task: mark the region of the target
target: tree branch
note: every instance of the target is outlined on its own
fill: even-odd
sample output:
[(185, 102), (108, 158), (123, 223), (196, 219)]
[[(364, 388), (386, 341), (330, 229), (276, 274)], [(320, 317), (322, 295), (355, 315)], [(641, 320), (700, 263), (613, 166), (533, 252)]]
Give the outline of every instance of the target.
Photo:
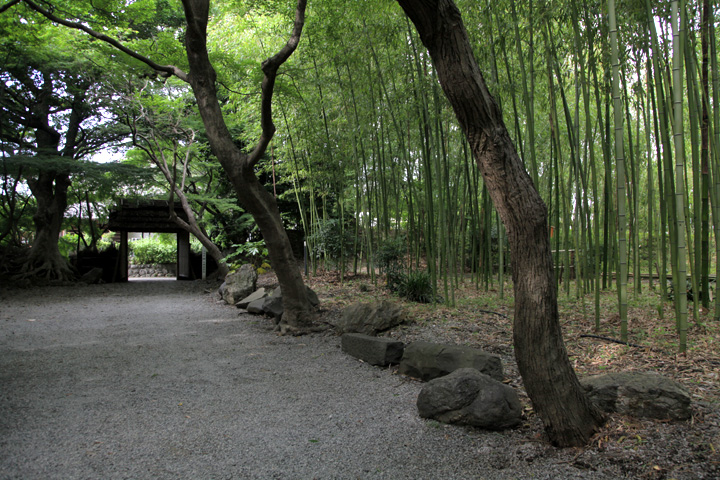
[(264, 61), (262, 65), (262, 69), (265, 75), (261, 87), (262, 92), (261, 107), (261, 123), (262, 133), (258, 143), (248, 159), (248, 163), (253, 166), (258, 162), (265, 152), (274, 135), (276, 128), (272, 119), (272, 99), (274, 91), (274, 86), (278, 69), (292, 54), (298, 46), (305, 20), (305, 11), (307, 0), (298, 0), (294, 25), (290, 38), (285, 45), (278, 53)]
[(188, 82), (188, 75), (183, 71), (177, 67), (172, 65), (161, 65), (156, 63), (150, 59), (126, 47), (115, 39), (104, 34), (97, 32), (82, 24), (77, 22), (73, 22), (59, 17), (29, 0), (22, 0), (28, 7), (44, 16), (53, 22), (75, 29), (80, 30), (95, 38), (111, 45), (126, 54), (144, 63), (165, 77), (175, 76), (184, 81)]
[(187, 146), (184, 158), (182, 165), (183, 170), (182, 173), (181, 190), (184, 191), (188, 172), (188, 164), (190, 160), (192, 151), (192, 146), (194, 142), (195, 136), (195, 131), (191, 130), (189, 135), (189, 139), (187, 139)]
[(22, 0), (12, 0), (6, 4), (2, 5), (0, 8), (0, 13), (2, 13), (13, 6), (19, 3)]

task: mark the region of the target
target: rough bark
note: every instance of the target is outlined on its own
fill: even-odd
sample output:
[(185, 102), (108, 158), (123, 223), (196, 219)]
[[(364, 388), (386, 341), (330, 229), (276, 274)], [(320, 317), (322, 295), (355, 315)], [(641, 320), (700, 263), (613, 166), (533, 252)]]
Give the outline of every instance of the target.
[(262, 85), (261, 115), (262, 133), (258, 144), (249, 156), (236, 147), (225, 123), (217, 96), (215, 80), (216, 73), (209, 59), (206, 42), (209, 0), (183, 0), (187, 23), (186, 48), (190, 69), (187, 79), (193, 90), (212, 150), (220, 162), (232, 183), (241, 203), (253, 216), (267, 245), (271, 264), (276, 273), (283, 292), (284, 312), (280, 327), (284, 332), (299, 333), (311, 327), (313, 319), (313, 308), (307, 298), (304, 284), (292, 252), (291, 244), (285, 231), (275, 199), (264, 187), (255, 175), (254, 167), (261, 158), (275, 131), (271, 111), (272, 94), (277, 70), (289, 57), (297, 46), (304, 22), (305, 0), (299, 0), (294, 28), (290, 39), (280, 52), (263, 63), (264, 79)]
[(557, 446), (584, 446), (602, 421), (602, 415), (588, 400), (568, 359), (559, 324), (556, 293), (547, 223), (547, 210), (512, 143), (497, 104), (490, 94), (474, 57), (459, 11), (451, 0), (397, 0), (416, 27), (431, 56), (443, 89), (469, 142), (475, 159), (506, 229), (512, 255), (513, 277), (515, 298), (514, 337), (516, 357), (526, 390), (546, 428), (550, 441)]
[(241, 203), (253, 216), (267, 244), (271, 264), (276, 273), (283, 292), (284, 315), (280, 326), (284, 332), (301, 333), (311, 328), (314, 318), (314, 310), (306, 296), (305, 286), (295, 261), (287, 234), (283, 226), (278, 207), (273, 196), (266, 191), (255, 175), (254, 167), (261, 158), (274, 134), (275, 128), (272, 119), (272, 94), (278, 68), (287, 60), (297, 47), (303, 29), (306, 0), (298, 0), (294, 26), (289, 40), (278, 53), (264, 62), (262, 66), (264, 77), (262, 84), (261, 117), (262, 134), (258, 144), (250, 155), (237, 148), (225, 123), (218, 99), (216, 87), (216, 73), (209, 59), (207, 47), (207, 27), (209, 16), (209, 0), (182, 0), (187, 24), (185, 43), (190, 72), (185, 72), (173, 65), (161, 65), (142, 55), (129, 49), (116, 40), (92, 29), (86, 25), (61, 18), (31, 0), (22, 0), (24, 4), (52, 21), (70, 28), (77, 29), (112, 46), (149, 66), (164, 76), (174, 76), (189, 83), (193, 90), (211, 148), (231, 181)]
[(41, 172), (37, 178), (28, 180), (34, 197), (37, 203), (37, 209), (33, 217), (35, 228), (35, 237), (28, 256), (23, 266), (21, 276), (28, 278), (38, 277), (50, 280), (59, 280), (64, 281), (72, 279), (74, 275), (67, 261), (60, 253), (58, 245), (59, 237), (67, 204), (67, 192), (71, 182), (67, 174), (52, 172)]
[[(36, 230), (34, 240), (28, 257), (22, 269), (21, 277), (37, 277), (53, 280), (71, 280), (74, 275), (67, 261), (60, 253), (58, 243), (64, 215), (68, 202), (67, 193), (71, 184), (69, 172), (58, 169), (49, 168), (40, 170), (36, 176), (28, 178), (28, 184), (37, 203), (37, 209), (33, 219)], [(55, 89), (51, 73), (43, 73), (44, 80), (42, 86), (35, 91), (35, 102), (30, 109), (30, 114), (25, 117), (24, 124), (35, 131), (35, 153), (40, 156), (73, 158), (78, 142), (80, 126), (85, 118), (84, 111), (87, 91), (90, 85), (87, 81), (78, 81), (75, 85), (77, 91), (73, 97), (69, 110), (67, 129), (64, 133), (64, 145), (61, 151), (60, 146), (63, 135), (51, 125), (51, 112), (55, 98)]]

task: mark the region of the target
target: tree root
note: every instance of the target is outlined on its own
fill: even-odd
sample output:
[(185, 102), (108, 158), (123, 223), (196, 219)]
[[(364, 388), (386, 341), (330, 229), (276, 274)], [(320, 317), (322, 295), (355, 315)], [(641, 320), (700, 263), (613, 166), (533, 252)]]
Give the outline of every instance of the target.
[(76, 275), (70, 266), (66, 263), (61, 263), (48, 259), (38, 262), (28, 259), (22, 267), (20, 273), (12, 276), (12, 280), (21, 281), (28, 280), (30, 281), (35, 280), (47, 282), (71, 282), (76, 280)]
[(610, 342), (628, 346), (631, 347), (645, 349), (650, 349), (650, 347), (637, 344), (631, 343), (617, 339), (612, 338), (603, 336), (587, 334), (583, 334), (578, 337), (583, 338), (591, 338), (603, 340)]
[(281, 323), (277, 325), (276, 330), (280, 335), (285, 336), (283, 335), (301, 336), (310, 334), (315, 333), (321, 333), (326, 331), (331, 327), (327, 324), (308, 326), (310, 327), (298, 327), (286, 324)]
[(319, 333), (327, 330), (330, 325), (317, 323), (319, 316), (316, 312), (311, 311), (309, 312), (299, 312), (293, 313), (285, 312), (277, 323), (276, 330), (281, 335), (288, 335), (299, 336), (314, 333)]

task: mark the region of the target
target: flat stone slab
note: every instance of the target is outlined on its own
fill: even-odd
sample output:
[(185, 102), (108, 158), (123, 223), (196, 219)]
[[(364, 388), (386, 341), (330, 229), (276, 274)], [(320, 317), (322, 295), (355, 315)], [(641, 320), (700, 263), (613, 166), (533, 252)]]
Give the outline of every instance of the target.
[(263, 308), (265, 301), (267, 297), (263, 297), (253, 301), (248, 304), (246, 308), (249, 313), (258, 314), (263, 314), (264, 312)]
[(402, 309), (399, 305), (384, 300), (380, 302), (370, 303), (356, 303), (345, 308), (340, 318), (338, 318), (330, 321), (339, 333), (360, 333), (368, 335), (376, 335), (379, 333), (390, 329), (405, 322), (406, 317)]
[[(284, 311), (281, 286), (273, 290), (269, 290), (263, 295), (248, 302), (246, 308), (249, 313), (258, 314), (264, 314), (273, 317), (278, 322), (283, 315)], [(315, 307), (320, 303), (316, 293), (306, 286), (305, 288), (307, 297), (312, 306)]]
[(460, 368), (473, 368), (500, 382), (503, 378), (502, 364), (499, 357), (468, 346), (461, 346), (437, 344), (428, 342), (415, 342), (406, 346), (399, 367), (399, 373), (426, 381), (447, 375)]
[(347, 333), (342, 335), (341, 340), (341, 345), (342, 351), (369, 364), (377, 366), (386, 366), (399, 363), (403, 355), (404, 345), (402, 342), (390, 338), (382, 337), (376, 337), (358, 333)]
[(247, 309), (248, 305), (254, 301), (260, 299), (264, 298), (268, 296), (268, 293), (263, 286), (254, 292), (243, 299), (236, 304), (237, 308)]

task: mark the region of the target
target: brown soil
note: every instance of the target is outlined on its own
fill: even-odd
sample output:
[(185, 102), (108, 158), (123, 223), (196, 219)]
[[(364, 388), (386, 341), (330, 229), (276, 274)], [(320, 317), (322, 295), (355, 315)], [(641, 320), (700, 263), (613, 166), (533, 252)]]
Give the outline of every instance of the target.
[[(630, 293), (630, 306), (628, 314), (629, 346), (611, 341), (620, 339), (620, 322), (617, 313), (617, 298), (614, 292), (603, 292), (600, 301), (600, 329), (595, 329), (593, 294), (577, 298), (573, 283), (570, 297), (561, 290), (559, 301), (561, 321), (568, 353), (579, 377), (609, 372), (626, 371), (656, 372), (680, 382), (690, 393), (694, 401), (694, 415), (690, 421), (674, 423), (612, 415), (606, 425), (592, 439), (590, 445), (571, 454), (565, 452), (564, 461), (593, 470), (605, 462), (617, 463), (625, 474), (639, 478), (720, 478), (720, 391), (717, 386), (720, 373), (720, 324), (712, 319), (712, 311), (700, 309), (696, 324), (690, 312), (687, 353), (679, 355), (672, 305), (644, 285), (646, 291), (636, 296)], [(389, 293), (379, 278), (375, 285), (368, 276), (346, 276), (341, 283), (338, 272), (323, 272), (310, 278), (306, 282), (320, 295), (324, 316), (339, 315), (345, 306), (358, 301), (387, 298), (404, 305), (412, 322), (385, 334), (406, 342), (421, 340), (472, 346), (500, 355), (503, 360), (507, 383), (517, 388), (524, 402), (526, 422), (523, 428), (530, 429), (538, 442), (547, 442), (540, 423), (524, 391), (513, 355), (512, 336), (513, 297), (511, 284), (505, 286), (503, 300), (497, 283), (487, 288), (466, 282), (454, 291), (454, 306), (417, 304), (403, 300)], [(665, 309), (664, 319), (657, 314), (660, 304)]]

